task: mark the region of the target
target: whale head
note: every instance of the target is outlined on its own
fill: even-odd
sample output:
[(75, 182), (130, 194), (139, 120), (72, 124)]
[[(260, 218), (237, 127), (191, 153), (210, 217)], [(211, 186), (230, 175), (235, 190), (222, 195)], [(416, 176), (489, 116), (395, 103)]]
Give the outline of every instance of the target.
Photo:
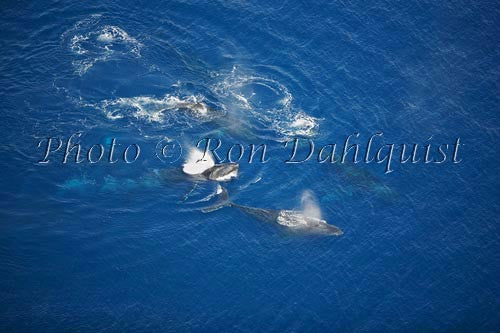
[(329, 224), (324, 220), (319, 218), (307, 216), (302, 213), (302, 212), (286, 210), (283, 210), (279, 212), (276, 222), (279, 224), (297, 231), (318, 234), (339, 236), (343, 234), (340, 228), (333, 225)]
[(203, 172), (203, 174), (207, 179), (217, 181), (228, 181), (232, 179), (237, 177), (238, 173), (238, 164), (234, 163), (224, 163), (220, 164), (217, 164)]
[(311, 225), (310, 231), (314, 233), (317, 233), (327, 235), (339, 236), (343, 234), (343, 231), (339, 228), (338, 227), (328, 223), (324, 220), (320, 220), (316, 223), (315, 221), (311, 221), (309, 224)]

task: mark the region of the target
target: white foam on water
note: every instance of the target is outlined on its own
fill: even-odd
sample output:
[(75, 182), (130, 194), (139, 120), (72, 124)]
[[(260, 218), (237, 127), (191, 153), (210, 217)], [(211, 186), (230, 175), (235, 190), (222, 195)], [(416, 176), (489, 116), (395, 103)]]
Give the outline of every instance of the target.
[(125, 55), (129, 55), (137, 58), (141, 57), (140, 51), (143, 46), (138, 40), (131, 36), (124, 30), (117, 26), (100, 24), (101, 15), (93, 15), (88, 18), (77, 22), (74, 26), (62, 34), (61, 38), (76, 58), (72, 61), (76, 74), (83, 75), (97, 62), (104, 62), (116, 56)]
[(190, 148), (185, 162), (183, 165), (183, 172), (190, 175), (197, 175), (201, 174), (208, 169), (215, 165), (213, 158), (209, 152), (204, 157), (204, 152), (196, 148)]
[(301, 136), (310, 137), (314, 136), (317, 132), (318, 128), (318, 119), (313, 117), (306, 114), (302, 111), (300, 111), (289, 121), (283, 122), (279, 122), (275, 125), (280, 129), (280, 131), (284, 134), (289, 137), (296, 136)]
[(218, 73), (214, 75), (219, 81), (211, 87), (217, 97), (227, 105), (229, 109), (234, 108), (241, 110), (243, 114), (249, 115), (257, 120), (264, 126), (272, 129), (281, 137), (291, 137), (298, 136), (313, 137), (317, 132), (319, 119), (311, 116), (307, 114), (293, 105), (293, 96), (289, 90), (282, 84), (276, 80), (262, 76), (245, 73), (234, 66), (230, 73)]
[(215, 109), (211, 109), (204, 101), (204, 97), (199, 95), (198, 96), (192, 95), (183, 97), (167, 94), (162, 97), (145, 96), (125, 97), (107, 100), (103, 101), (95, 106), (103, 111), (107, 118), (112, 119), (117, 119), (129, 117), (155, 123), (181, 122), (182, 118), (187, 115), (191, 120), (196, 119), (204, 121), (210, 120), (223, 114), (223, 110)]

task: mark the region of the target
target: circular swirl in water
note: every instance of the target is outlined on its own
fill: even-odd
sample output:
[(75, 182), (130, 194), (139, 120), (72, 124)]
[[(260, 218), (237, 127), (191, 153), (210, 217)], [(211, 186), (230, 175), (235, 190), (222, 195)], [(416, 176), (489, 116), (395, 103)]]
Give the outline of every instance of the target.
[(119, 27), (111, 25), (100, 25), (100, 15), (94, 15), (78, 22), (61, 36), (63, 42), (70, 50), (76, 58), (72, 63), (77, 74), (82, 75), (86, 73), (95, 63), (106, 61), (113, 57), (124, 56), (131, 56), (137, 58), (141, 57), (141, 52), (142, 44), (134, 38), (129, 35), (126, 31)]
[(307, 137), (314, 136), (318, 128), (318, 119), (307, 114), (304, 111), (293, 106), (293, 97), (289, 90), (282, 84), (276, 80), (261, 76), (243, 73), (235, 65), (231, 72), (226, 74), (215, 74), (215, 76), (221, 78), (212, 88), (216, 96), (230, 109), (239, 112), (243, 115), (249, 115), (258, 121), (261, 127), (272, 129), (280, 137), (304, 136)]

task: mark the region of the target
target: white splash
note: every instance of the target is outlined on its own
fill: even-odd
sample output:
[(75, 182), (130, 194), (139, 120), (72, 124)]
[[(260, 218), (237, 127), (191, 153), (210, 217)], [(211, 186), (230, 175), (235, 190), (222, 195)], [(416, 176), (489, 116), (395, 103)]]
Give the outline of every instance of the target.
[(183, 166), (183, 172), (190, 175), (197, 175), (201, 174), (208, 169), (214, 166), (215, 164), (212, 156), (208, 154), (204, 156), (204, 152), (196, 148), (190, 148), (187, 158)]
[(312, 192), (308, 190), (307, 190), (302, 193), (301, 200), (302, 212), (304, 216), (314, 218), (320, 220), (322, 219), (321, 215), (321, 210)]
[(301, 111), (300, 111), (290, 119), (285, 121), (280, 121), (275, 124), (285, 136), (290, 137), (298, 136), (311, 137), (315, 135), (317, 131), (318, 127), (318, 119), (314, 117), (308, 115)]
[(170, 111), (177, 111), (182, 109), (184, 114), (196, 119), (209, 120), (220, 115), (222, 110), (211, 109), (204, 101), (204, 96), (192, 96), (180, 97), (167, 94), (165, 96), (158, 98), (150, 96), (145, 96), (125, 97), (109, 100), (104, 100), (97, 107), (103, 111), (107, 118), (112, 119), (118, 119), (128, 117), (132, 117), (136, 119), (141, 119), (150, 122), (163, 123), (167, 120), (179, 120), (181, 115), (174, 114)]

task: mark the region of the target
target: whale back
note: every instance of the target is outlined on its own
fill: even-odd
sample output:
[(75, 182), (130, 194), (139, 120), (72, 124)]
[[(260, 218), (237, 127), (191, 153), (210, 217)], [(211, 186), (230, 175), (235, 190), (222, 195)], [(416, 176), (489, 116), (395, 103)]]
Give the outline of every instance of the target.
[(279, 215), (280, 210), (274, 210), (244, 206), (232, 203), (231, 206), (236, 208), (242, 211), (243, 212), (253, 216), (258, 219), (267, 222), (275, 222)]
[(329, 224), (324, 220), (315, 217), (305, 216), (302, 212), (290, 210), (281, 210), (278, 214), (276, 221), (279, 224), (294, 230), (307, 232), (312, 233), (332, 235), (341, 235), (342, 231), (337, 227)]

